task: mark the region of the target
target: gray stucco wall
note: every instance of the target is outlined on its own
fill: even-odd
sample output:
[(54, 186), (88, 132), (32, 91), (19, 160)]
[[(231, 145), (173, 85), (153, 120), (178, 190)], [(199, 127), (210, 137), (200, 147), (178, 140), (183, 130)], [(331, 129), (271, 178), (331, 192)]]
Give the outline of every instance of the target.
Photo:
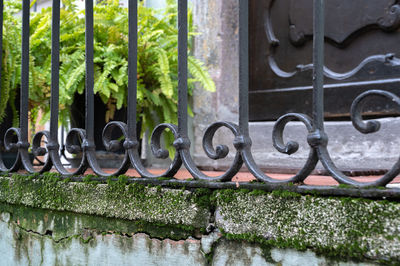
[[(193, 17), (195, 26), (200, 35), (196, 36), (194, 42), (194, 55), (205, 63), (209, 69), (210, 74), (216, 84), (217, 89), (215, 93), (206, 92), (200, 88), (195, 89), (193, 94), (194, 128), (194, 157), (196, 162), (201, 166), (209, 168), (214, 168), (218, 163), (207, 160), (202, 147), (202, 138), (207, 127), (214, 122), (219, 121), (227, 121), (238, 122), (238, 22), (237, 18), (238, 10), (238, 1), (221, 0), (199, 1), (193, 1)], [(215, 143), (231, 144), (230, 133), (223, 130), (215, 137)]]

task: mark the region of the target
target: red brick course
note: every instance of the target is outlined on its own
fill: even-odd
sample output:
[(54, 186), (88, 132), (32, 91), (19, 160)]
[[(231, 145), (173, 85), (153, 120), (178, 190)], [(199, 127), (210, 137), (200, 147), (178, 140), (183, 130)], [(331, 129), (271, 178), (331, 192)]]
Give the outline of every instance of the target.
[[(305, 184), (310, 185), (329, 186), (338, 185), (338, 182), (329, 176), (319, 175), (309, 175), (304, 182)], [(254, 176), (248, 172), (239, 172), (231, 181), (238, 182), (247, 182), (255, 180)], [(193, 178), (186, 169), (181, 169), (175, 176), (175, 178), (180, 180)], [(351, 177), (355, 180), (364, 182), (368, 182), (373, 181), (380, 178), (382, 176), (360, 176), (356, 177)], [(270, 176), (277, 179), (287, 179), (294, 175), (288, 174), (267, 174)], [(217, 171), (203, 171), (204, 174), (211, 176), (217, 176), (223, 174), (223, 172)], [(136, 177), (140, 177), (137, 171), (133, 169), (129, 169), (126, 175)], [(159, 174), (164, 171), (160, 169), (150, 169), (149, 171), (155, 174)], [(398, 176), (390, 183), (400, 183), (400, 176)], [(85, 174), (93, 174), (93, 170), (87, 170)], [(107, 170), (112, 172), (112, 169)]]

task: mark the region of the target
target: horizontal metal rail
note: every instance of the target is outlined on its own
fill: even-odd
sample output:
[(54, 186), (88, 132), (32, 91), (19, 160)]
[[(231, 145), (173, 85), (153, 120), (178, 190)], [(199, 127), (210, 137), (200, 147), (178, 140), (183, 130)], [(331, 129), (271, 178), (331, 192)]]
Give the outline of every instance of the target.
[[(0, 158), (0, 172), (13, 172), (24, 169), (30, 173), (42, 173), (55, 169), (64, 176), (73, 176), (82, 174), (89, 168), (102, 177), (117, 176), (125, 173), (132, 165), (143, 178), (143, 182), (175, 183), (216, 188), (228, 187), (233, 188), (237, 186), (231, 180), (244, 164), (258, 181), (267, 183), (266, 190), (279, 188), (278, 184), (302, 183), (313, 171), (319, 160), (332, 177), (340, 183), (357, 187), (384, 186), (394, 179), (400, 172), (400, 160), (383, 176), (374, 182), (362, 182), (354, 180), (339, 170), (332, 161), (327, 149), (328, 137), (324, 129), (323, 75), (324, 57), (324, 0), (314, 0), (313, 83), (313, 117), (298, 113), (288, 113), (278, 119), (273, 130), (273, 145), (281, 153), (292, 154), (298, 150), (298, 143), (291, 141), (284, 143), (283, 134), (286, 124), (294, 120), (301, 121), (308, 130), (307, 140), (310, 146), (310, 153), (304, 166), (297, 174), (285, 180), (277, 179), (267, 175), (258, 167), (251, 152), (251, 139), (249, 135), (249, 105), (248, 101), (249, 71), (248, 23), (249, 17), (248, 0), (239, 0), (239, 88), (239, 124), (224, 121), (211, 124), (204, 133), (203, 146), (208, 157), (215, 160), (226, 157), (229, 151), (226, 145), (212, 145), (215, 132), (224, 127), (230, 130), (235, 136), (233, 143), (236, 153), (229, 169), (217, 177), (205, 175), (196, 165), (190, 153), (190, 141), (188, 135), (188, 115), (187, 111), (188, 101), (188, 41), (187, 0), (178, 0), (178, 125), (163, 123), (154, 128), (151, 139), (151, 149), (155, 157), (164, 159), (168, 157), (168, 153), (161, 145), (161, 137), (165, 130), (170, 130), (175, 138), (173, 145), (176, 150), (176, 155), (166, 170), (160, 174), (152, 174), (143, 164), (140, 158), (136, 116), (137, 100), (137, 60), (138, 34), (137, 30), (138, 4), (137, 0), (129, 0), (128, 77), (127, 122), (113, 121), (107, 124), (103, 131), (103, 142), (108, 150), (113, 151), (122, 147), (125, 152), (123, 160), (113, 173), (106, 172), (99, 166), (94, 139), (94, 118), (93, 17), (93, 0), (85, 0), (86, 77), (85, 86), (86, 99), (85, 128), (74, 128), (69, 131), (66, 138), (66, 149), (72, 154), (83, 153), (79, 167), (72, 169), (63, 166), (60, 156), (60, 146), (58, 142), (59, 102), (60, 0), (53, 0), (52, 18), (51, 87), (51, 107), (50, 130), (37, 132), (32, 139), (32, 150), (35, 155), (47, 155), (44, 164), (39, 169), (33, 166), (29, 157), (28, 126), (29, 72), (29, 0), (22, 0), (22, 50), (20, 122), (19, 128), (9, 128), (4, 137), (4, 151), (15, 151), (19, 153), (14, 164), (8, 169)], [(379, 90), (370, 90), (359, 95), (354, 101), (351, 108), (351, 119), (356, 129), (363, 133), (371, 133), (379, 130), (379, 121), (362, 121), (363, 101), (371, 96), (378, 96), (386, 98), (400, 106), (400, 98), (390, 92)], [(173, 177), (182, 165), (188, 170), (195, 181), (160, 181), (158, 177)], [(123, 143), (112, 139), (112, 130), (120, 130), (124, 137)], [(42, 137), (47, 139), (47, 147), (40, 147)], [(308, 191), (307, 186), (298, 186), (295, 191)], [(81, 139), (80, 146), (72, 141), (77, 138)], [(380, 190), (374, 190), (375, 195), (381, 194)], [(1, 2), (1, 15), (3, 11), (3, 3)], [(337, 194), (344, 193), (338, 188)], [(359, 192), (351, 190), (349, 194)], [(19, 140), (14, 141), (15, 134)]]

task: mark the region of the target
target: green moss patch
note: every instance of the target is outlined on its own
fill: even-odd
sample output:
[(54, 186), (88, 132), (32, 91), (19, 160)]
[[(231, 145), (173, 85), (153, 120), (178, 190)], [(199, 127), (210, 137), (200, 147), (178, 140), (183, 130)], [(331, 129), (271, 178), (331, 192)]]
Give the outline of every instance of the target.
[[(102, 184), (87, 177), (81, 182), (71, 182), (67, 179), (61, 180), (57, 174), (47, 174), (28, 176), (15, 175), (0, 177), (0, 202), (37, 208), (32, 211), (28, 211), (20, 207), (21, 211), (12, 211), (14, 221), (24, 228), (46, 235), (47, 229), (55, 240), (68, 236), (82, 234), (76, 230), (77, 217), (86, 224), (83, 228), (93, 228), (103, 235), (109, 232), (144, 233), (157, 238), (185, 239), (205, 232), (211, 221), (222, 233), (229, 240), (257, 243), (264, 249), (266, 259), (271, 248), (291, 248), (299, 250), (311, 250), (319, 254), (343, 260), (372, 260), (388, 263), (400, 261), (400, 203), (392, 201), (337, 197), (323, 197), (315, 195), (302, 195), (292, 192), (279, 190), (269, 193), (263, 191), (240, 189), (225, 190), (164, 188), (160, 186), (147, 186), (136, 183), (128, 184), (127, 178), (122, 176), (116, 181), (110, 181)], [(50, 219), (53, 211), (62, 213)], [(6, 213), (6, 205), (0, 205)]]
[(179, 240), (186, 239), (195, 234), (198, 234), (198, 229), (190, 226), (178, 225), (171, 225), (159, 223), (151, 223), (140, 220), (135, 221), (103, 217), (63, 211), (57, 211), (34, 208), (18, 205), (11, 205), (0, 202), (0, 213), (6, 213), (10, 214), (9, 222), (16, 224), (22, 230), (28, 232), (33, 232), (39, 235), (51, 237), (54, 241), (58, 242), (70, 238), (80, 238), (84, 241), (90, 240), (90, 237), (84, 238), (85, 231), (89, 230), (101, 234), (119, 234), (129, 236), (136, 233), (145, 233), (153, 238)]
[(400, 260), (400, 204), (396, 202), (380, 201), (352, 198), (327, 198), (311, 196), (303, 196), (298, 194), (283, 192), (263, 193), (229, 190), (220, 191), (215, 195), (217, 207), (216, 224), (228, 239), (243, 240), (260, 243), (266, 247), (293, 248), (300, 250), (310, 249), (327, 256), (342, 258), (363, 260), (367, 259), (382, 260), (387, 262)]
[(201, 204), (200, 197), (188, 191), (175, 189), (166, 189), (158, 187), (151, 187), (138, 184), (127, 184), (122, 180), (105, 184), (86, 182), (63, 182), (55, 175), (47, 175), (33, 178), (24, 176), (14, 175), (10, 177), (0, 177), (0, 201), (12, 204), (20, 204), (31, 207), (98, 215), (106, 217), (112, 217), (130, 220), (139, 220), (151, 223), (187, 226), (195, 228), (203, 228), (207, 226), (210, 215), (208, 208)]

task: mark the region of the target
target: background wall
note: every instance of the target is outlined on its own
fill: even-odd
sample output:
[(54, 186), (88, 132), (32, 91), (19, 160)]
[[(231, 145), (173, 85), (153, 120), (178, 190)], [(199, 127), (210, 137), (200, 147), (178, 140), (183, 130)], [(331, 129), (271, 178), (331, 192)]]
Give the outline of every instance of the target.
[[(205, 154), (202, 148), (202, 138), (207, 127), (214, 122), (219, 121), (238, 122), (238, 56), (239, 52), (238, 41), (238, 0), (211, 0), (207, 1), (193, 0), (194, 22), (200, 35), (195, 36), (195, 48), (194, 55), (205, 62), (216, 85), (217, 91), (213, 93), (205, 92), (199, 88), (195, 90), (193, 98), (194, 112), (194, 155), (196, 163), (203, 168), (212, 169), (224, 169), (228, 167), (234, 156), (234, 149), (232, 145), (233, 137), (229, 131), (221, 130), (214, 140), (214, 144), (225, 144), (229, 146), (231, 151), (227, 159), (212, 161)], [(335, 163), (344, 170), (362, 170), (361, 173), (377, 173), (381, 169), (390, 169), (397, 160), (399, 155), (397, 148), (400, 144), (400, 138), (397, 132), (400, 125), (399, 118), (380, 119), (382, 124), (381, 129), (378, 133), (366, 135), (361, 134), (352, 126), (351, 122), (326, 122), (326, 128), (329, 138), (328, 148)], [(250, 134), (253, 142), (252, 151), (256, 161), (260, 167), (275, 172), (292, 172), (302, 167), (306, 160), (309, 152), (309, 147), (306, 140), (307, 133), (303, 125), (295, 122), (288, 125), (284, 133), (284, 139), (298, 141), (300, 145), (299, 151), (291, 156), (279, 153), (272, 145), (272, 130), (275, 122), (250, 122)], [(323, 169), (320, 164), (316, 167), (320, 173)]]

